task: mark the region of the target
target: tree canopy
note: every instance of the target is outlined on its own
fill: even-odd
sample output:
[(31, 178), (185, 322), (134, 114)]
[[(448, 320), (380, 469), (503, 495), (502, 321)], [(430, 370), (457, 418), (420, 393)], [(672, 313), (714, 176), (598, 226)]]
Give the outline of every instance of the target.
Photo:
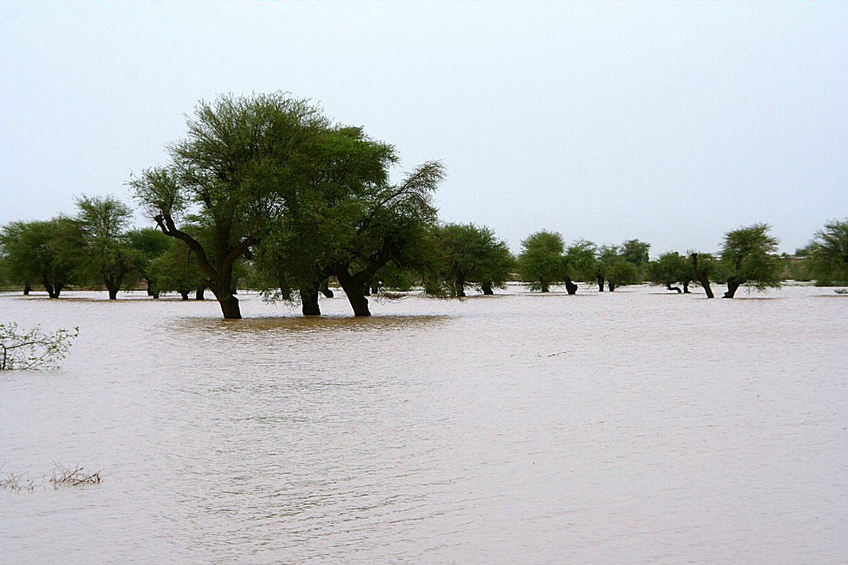
[(848, 219), (841, 221), (833, 221), (828, 223), (817, 233), (807, 249), (808, 273), (820, 284), (848, 284)]
[(759, 290), (769, 287), (780, 287), (782, 264), (776, 253), (778, 244), (778, 240), (769, 234), (770, 225), (761, 223), (727, 232), (722, 246), (720, 264), (727, 287), (724, 298), (733, 298), (740, 285), (747, 284)]

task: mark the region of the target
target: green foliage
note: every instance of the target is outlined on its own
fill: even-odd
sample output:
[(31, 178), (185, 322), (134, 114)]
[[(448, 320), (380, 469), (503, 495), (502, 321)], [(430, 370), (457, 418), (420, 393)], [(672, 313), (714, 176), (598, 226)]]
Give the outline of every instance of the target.
[(563, 256), (564, 244), (561, 234), (544, 230), (533, 234), (521, 242), (523, 251), (519, 256), (517, 262), (519, 272), (523, 280), (531, 283), (530, 289), (548, 292), (550, 285), (563, 281), (565, 277), (565, 265)]
[(148, 265), (148, 272), (153, 282), (154, 291), (158, 294), (160, 292), (178, 292), (185, 298), (189, 293), (194, 291), (201, 286), (205, 286), (205, 277), (192, 250), (182, 241), (175, 239), (171, 239), (167, 250)]
[(727, 298), (732, 297), (736, 287), (743, 284), (747, 284), (759, 290), (769, 287), (780, 287), (782, 267), (780, 257), (776, 254), (778, 241), (768, 233), (771, 227), (766, 224), (754, 224), (754, 225), (737, 229), (727, 233), (722, 247), (720, 264), (722, 271), (721, 276), (728, 284)]
[(0, 323), (0, 370), (22, 370), (58, 367), (58, 362), (65, 357), (73, 341), (79, 334), (78, 327), (72, 330), (60, 329), (52, 333), (45, 333), (37, 326), (25, 331), (18, 328), (17, 324), (11, 323)]
[(806, 260), (808, 264), (807, 271), (820, 285), (848, 284), (848, 219), (844, 221), (835, 221), (825, 224), (824, 228), (816, 233), (814, 238), (808, 247), (809, 254)]
[(435, 231), (436, 245), (440, 252), (441, 274), (448, 282), (453, 296), (465, 296), (465, 286), (474, 283), (485, 292), (491, 292), (493, 287), (502, 287), (514, 262), (505, 242), (497, 239), (493, 231), (486, 227), (478, 227), (472, 224), (446, 224)]
[(633, 239), (624, 242), (620, 247), (620, 254), (623, 259), (635, 267), (637, 274), (633, 277), (635, 281), (645, 280), (648, 276), (649, 252), (651, 244), (637, 239)]
[(77, 218), (83, 231), (84, 242), (82, 267), (85, 274), (92, 280), (102, 281), (109, 293), (109, 298), (114, 299), (128, 275), (136, 269), (139, 262), (138, 251), (129, 245), (127, 229), (132, 212), (130, 208), (113, 197), (88, 197), (84, 195), (75, 201), (79, 211)]
[(598, 262), (596, 257), (597, 247), (593, 242), (585, 240), (578, 240), (567, 248), (565, 254), (565, 266), (566, 272), (571, 279), (579, 281), (592, 282), (596, 280), (598, 273)]
[(676, 283), (687, 285), (692, 281), (693, 275), (691, 263), (689, 259), (680, 255), (678, 252), (669, 252), (660, 255), (658, 259), (654, 262), (649, 263), (648, 271), (652, 282), (664, 285), (668, 287)]
[(59, 217), (46, 221), (22, 222), (13, 222), (4, 226), (0, 234), (0, 245), (2, 245), (6, 275), (10, 282), (31, 286), (42, 285), (52, 297), (57, 297), (66, 285), (78, 283), (78, 274), (82, 257), (83, 235), (80, 223), (70, 218)]

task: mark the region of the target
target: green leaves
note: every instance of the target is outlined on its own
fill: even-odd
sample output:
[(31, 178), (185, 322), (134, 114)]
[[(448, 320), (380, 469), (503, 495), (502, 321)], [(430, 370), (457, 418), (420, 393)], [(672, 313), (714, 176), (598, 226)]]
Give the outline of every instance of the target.
[(45, 333), (37, 326), (25, 331), (19, 329), (16, 323), (0, 323), (0, 370), (19, 370), (53, 368), (58, 366), (58, 362), (65, 357), (73, 341), (79, 334), (79, 327), (72, 330), (60, 329), (52, 333)]

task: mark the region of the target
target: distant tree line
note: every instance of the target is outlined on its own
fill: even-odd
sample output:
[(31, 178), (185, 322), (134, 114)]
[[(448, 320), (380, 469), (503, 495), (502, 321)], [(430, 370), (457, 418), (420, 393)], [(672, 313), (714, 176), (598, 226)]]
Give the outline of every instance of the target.
[(788, 276), (831, 284), (848, 282), (848, 220), (830, 222), (799, 253), (798, 265), (777, 254), (777, 241), (764, 223), (729, 231), (719, 253), (665, 253), (650, 261), (650, 244), (633, 238), (618, 245), (601, 245), (580, 239), (567, 246), (559, 233), (543, 230), (527, 237), (517, 258), (489, 227), (439, 222), (432, 197), (445, 172), (438, 161), (423, 162), (394, 183), (389, 176), (398, 159), (395, 147), (369, 138), (362, 128), (334, 124), (311, 103), (275, 93), (243, 97), (223, 96), (212, 102), (200, 101), (188, 121), (186, 137), (169, 146), (170, 163), (143, 171), (128, 182), (155, 227), (130, 230), (131, 207), (111, 197), (78, 197), (76, 214), (44, 221), (12, 222), (0, 228), (0, 284), (21, 286), (25, 294), (42, 287), (54, 299), (67, 287), (104, 287), (113, 300), (121, 289), (144, 287), (153, 299), (168, 291), (203, 300), (208, 289), (218, 301), (224, 318), (241, 318), (237, 288), (261, 290), (267, 298), (299, 301), (303, 315), (320, 315), (319, 295), (332, 296), (331, 285), (342, 287), (355, 316), (370, 316), (368, 295), (382, 290), (421, 287), (431, 295), (462, 297), (470, 287), (488, 295), (515, 279), (527, 282), (533, 290), (548, 292), (553, 285), (563, 284), (570, 295), (578, 291), (578, 282), (590, 283), (603, 292), (626, 285), (650, 281), (682, 294), (697, 284), (712, 298), (711, 282), (728, 286), (724, 296), (731, 299), (742, 285), (760, 289), (777, 285)]

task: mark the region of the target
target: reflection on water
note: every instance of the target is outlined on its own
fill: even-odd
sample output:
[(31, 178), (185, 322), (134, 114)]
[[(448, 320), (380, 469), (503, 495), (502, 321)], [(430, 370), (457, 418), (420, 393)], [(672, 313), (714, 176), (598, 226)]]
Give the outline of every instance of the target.
[(525, 563), (604, 562), (844, 562), (848, 495), (848, 413), (848, 300), (825, 289), (795, 287), (727, 300), (661, 293), (656, 288), (629, 287), (610, 295), (583, 288), (577, 296), (531, 294), (512, 288), (509, 296), (432, 299), (372, 300), (374, 318), (352, 319), (344, 297), (321, 301), (324, 318), (300, 318), (291, 306), (263, 304), (254, 294), (241, 296), (245, 320), (222, 321), (215, 302), (151, 301), (139, 293), (110, 304), (103, 293), (73, 293), (57, 301), (0, 294), (0, 318), (50, 329), (80, 325), (80, 336), (60, 371), (0, 374), (0, 473), (21, 473), (36, 479), (51, 472), (54, 463), (100, 471), (104, 481), (97, 488), (0, 492), (0, 545), (4, 563), (59, 562), (518, 562)]

